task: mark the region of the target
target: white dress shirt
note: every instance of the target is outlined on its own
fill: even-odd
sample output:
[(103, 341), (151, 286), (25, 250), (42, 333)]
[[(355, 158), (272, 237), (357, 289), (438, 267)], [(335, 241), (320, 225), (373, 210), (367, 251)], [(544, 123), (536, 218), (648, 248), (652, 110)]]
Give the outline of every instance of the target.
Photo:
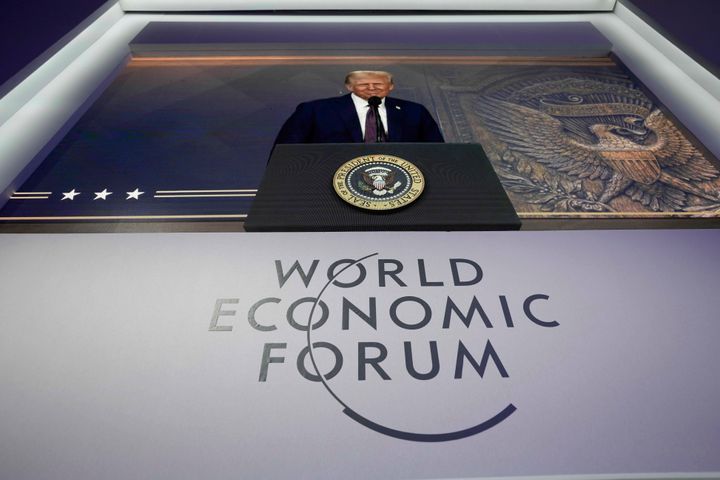
[[(351, 95), (360, 123), (363, 139), (365, 136), (365, 126), (367, 114), (370, 107), (367, 101), (352, 93)], [(378, 110), (386, 135), (388, 134), (387, 111), (385, 105), (385, 98), (382, 98)]]

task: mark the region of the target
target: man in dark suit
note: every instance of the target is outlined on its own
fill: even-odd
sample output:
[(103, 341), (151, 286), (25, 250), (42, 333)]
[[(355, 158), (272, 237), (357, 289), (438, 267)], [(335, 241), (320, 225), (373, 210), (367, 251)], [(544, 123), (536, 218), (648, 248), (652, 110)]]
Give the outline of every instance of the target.
[(346, 76), (345, 85), (350, 94), (342, 96), (301, 103), (280, 130), (275, 143), (373, 143), (377, 141), (398, 142), (444, 142), (443, 137), (435, 121), (424, 106), (413, 102), (387, 97), (394, 87), (392, 75), (387, 72), (377, 71), (353, 71)]

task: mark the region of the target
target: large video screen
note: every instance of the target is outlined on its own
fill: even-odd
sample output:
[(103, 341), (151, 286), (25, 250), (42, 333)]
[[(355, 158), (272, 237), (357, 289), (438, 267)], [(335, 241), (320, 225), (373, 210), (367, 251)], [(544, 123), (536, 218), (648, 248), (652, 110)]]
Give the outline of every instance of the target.
[[(480, 33), (489, 41), (463, 43), (462, 33), (444, 37), (446, 44), (439, 46), (417, 28), (396, 33), (383, 28), (366, 47), (355, 39), (342, 45), (330, 43), (328, 38), (306, 38), (304, 42), (270, 44), (261, 37), (251, 48), (229, 45), (216, 38), (211, 42), (162, 44), (156, 37), (140, 46), (128, 64), (0, 212), (4, 220), (37, 221), (59, 219), (242, 219), (248, 213), (281, 126), (302, 101), (347, 95), (344, 76), (353, 70), (381, 70), (393, 73), (394, 87), (391, 96), (423, 104), (439, 125), (446, 143), (481, 143), (520, 218), (640, 218), (713, 216), (720, 208), (720, 175), (716, 159), (699, 144), (608, 50), (598, 49), (597, 33), (588, 23), (564, 31), (578, 38), (576, 44), (548, 35), (549, 27), (513, 26), (513, 41), (491, 29)], [(329, 36), (348, 33), (334, 26)]]

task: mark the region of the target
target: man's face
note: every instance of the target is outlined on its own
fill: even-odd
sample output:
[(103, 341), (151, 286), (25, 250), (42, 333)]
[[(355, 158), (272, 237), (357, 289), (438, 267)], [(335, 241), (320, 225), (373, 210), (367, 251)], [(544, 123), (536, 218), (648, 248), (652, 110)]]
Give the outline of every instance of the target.
[(382, 98), (386, 97), (394, 87), (385, 76), (369, 75), (356, 75), (351, 78), (350, 84), (345, 85), (347, 89), (362, 99), (367, 100), (371, 97), (376, 96)]

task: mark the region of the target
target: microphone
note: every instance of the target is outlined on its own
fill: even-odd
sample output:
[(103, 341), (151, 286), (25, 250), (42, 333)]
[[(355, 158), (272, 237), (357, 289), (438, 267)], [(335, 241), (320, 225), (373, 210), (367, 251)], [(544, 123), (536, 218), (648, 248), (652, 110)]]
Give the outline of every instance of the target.
[(386, 138), (385, 131), (382, 121), (379, 114), (378, 108), (382, 102), (382, 98), (375, 96), (373, 96), (368, 99), (368, 103), (375, 113), (376, 135), (376, 142), (384, 142)]
[(374, 96), (373, 96), (368, 99), (368, 104), (372, 107), (376, 108), (380, 106), (382, 101), (380, 97)]

